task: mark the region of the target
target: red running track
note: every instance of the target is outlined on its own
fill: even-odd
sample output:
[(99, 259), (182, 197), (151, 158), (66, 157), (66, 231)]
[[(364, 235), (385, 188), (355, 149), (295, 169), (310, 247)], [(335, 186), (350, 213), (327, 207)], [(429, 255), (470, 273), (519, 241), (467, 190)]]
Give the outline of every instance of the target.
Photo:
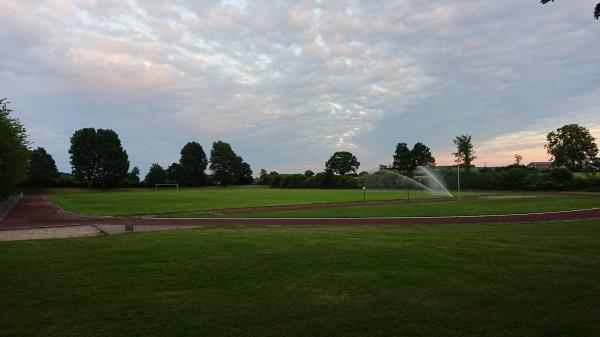
[(600, 219), (600, 208), (582, 210), (541, 213), (499, 215), (427, 217), (392, 217), (370, 218), (227, 218), (175, 219), (132, 217), (112, 217), (84, 216), (64, 212), (41, 195), (34, 195), (23, 198), (19, 203), (4, 219), (0, 220), (0, 230), (7, 229), (64, 226), (90, 224), (124, 224), (131, 221), (137, 225), (217, 226), (222, 225), (251, 226), (289, 226), (312, 225), (404, 225), (427, 224), (470, 224), (531, 222), (594, 219)]

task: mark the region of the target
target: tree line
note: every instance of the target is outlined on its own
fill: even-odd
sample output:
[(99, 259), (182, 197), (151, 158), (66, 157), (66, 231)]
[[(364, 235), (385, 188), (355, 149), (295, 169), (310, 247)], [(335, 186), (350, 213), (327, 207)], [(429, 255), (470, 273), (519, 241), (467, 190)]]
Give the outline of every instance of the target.
[[(230, 185), (244, 185), (253, 183), (252, 171), (249, 164), (243, 161), (242, 157), (236, 154), (228, 143), (221, 141), (213, 142), (209, 160), (200, 144), (196, 142), (189, 142), (181, 149), (179, 162), (173, 163), (165, 170), (162, 166), (157, 163), (152, 164), (143, 182), (145, 185), (152, 186), (163, 183), (175, 183), (194, 187), (218, 184), (225, 186)], [(214, 173), (210, 176), (206, 175), (205, 171), (210, 162), (209, 169)]]
[[(251, 167), (226, 142), (217, 141), (212, 144), (209, 159), (200, 144), (193, 141), (184, 145), (180, 152), (180, 159), (165, 169), (157, 163), (152, 165), (142, 181), (138, 167), (130, 168), (128, 154), (122, 146), (118, 134), (110, 129), (82, 128), (71, 136), (69, 153), (72, 174), (60, 173), (52, 156), (41, 146), (30, 150), (25, 129), (18, 119), (12, 118), (7, 99), (0, 99), (0, 198), (11, 194), (18, 184), (37, 187), (60, 186), (114, 187), (119, 186), (151, 186), (162, 183), (176, 183), (185, 186), (264, 184), (274, 187), (313, 187), (320, 188), (339, 187), (344, 188), (357, 187), (356, 178), (369, 173), (358, 171), (360, 163), (355, 155), (347, 151), (335, 152), (325, 163), (324, 171), (318, 173), (308, 170), (302, 174), (282, 174), (261, 170), (259, 178), (253, 180)], [(576, 124), (568, 124), (548, 133), (545, 148), (551, 158), (554, 168), (571, 171), (592, 172), (600, 169), (597, 145), (588, 128)], [(466, 187), (481, 188), (501, 188), (519, 185), (531, 188), (580, 188), (580, 182), (566, 174), (528, 171), (525, 175), (525, 166), (521, 165), (522, 157), (517, 154), (513, 165), (506, 167), (511, 172), (501, 169), (481, 169), (465, 177), (464, 183)], [(419, 166), (435, 166), (436, 162), (429, 147), (419, 141), (410, 148), (404, 141), (396, 145), (391, 164), (382, 164), (379, 168), (398, 171), (410, 175)], [(465, 133), (452, 139), (457, 151), (453, 153), (456, 162), (469, 174), (476, 158), (472, 136)], [(562, 177), (568, 184), (556, 184), (558, 177)], [(212, 174), (206, 174), (208, 168)]]

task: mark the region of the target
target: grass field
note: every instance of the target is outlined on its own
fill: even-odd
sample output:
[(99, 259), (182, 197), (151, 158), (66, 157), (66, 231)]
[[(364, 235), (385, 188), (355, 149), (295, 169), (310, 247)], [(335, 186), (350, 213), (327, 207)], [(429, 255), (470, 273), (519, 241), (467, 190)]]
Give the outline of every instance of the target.
[(213, 228), (74, 239), (0, 243), (0, 336), (9, 336), (240, 336), (599, 336), (600, 329), (600, 221), (499, 225), (469, 225), (280, 228)]
[[(138, 189), (107, 191), (76, 189), (52, 189), (43, 191), (51, 201), (59, 205), (67, 211), (84, 214), (105, 215), (125, 215), (154, 214), (167, 212), (211, 210), (215, 209), (249, 207), (257, 206), (358, 201), (363, 201), (363, 190), (353, 189), (274, 189), (251, 186), (253, 187), (207, 188), (156, 191), (147, 189)], [(367, 192), (367, 200), (382, 200), (407, 199), (407, 191), (399, 190), (371, 190)], [(421, 192), (413, 191), (409, 194), (412, 199), (421, 198), (429, 198), (433, 196)], [(483, 194), (469, 191), (466, 195)]]
[[(227, 214), (226, 217), (301, 217), (305, 218), (316, 217), (382, 217), (405, 216), (449, 216), (472, 215), (507, 214), (523, 213), (546, 212), (593, 208), (600, 207), (600, 197), (569, 195), (547, 195), (541, 194), (519, 197), (502, 199), (501, 195), (497, 198), (492, 196), (481, 199), (454, 201), (427, 202), (423, 203), (388, 204), (331, 208), (279, 211), (270, 211), (235, 214)], [(169, 214), (170, 217), (220, 217), (220, 216), (204, 212), (192, 213)]]

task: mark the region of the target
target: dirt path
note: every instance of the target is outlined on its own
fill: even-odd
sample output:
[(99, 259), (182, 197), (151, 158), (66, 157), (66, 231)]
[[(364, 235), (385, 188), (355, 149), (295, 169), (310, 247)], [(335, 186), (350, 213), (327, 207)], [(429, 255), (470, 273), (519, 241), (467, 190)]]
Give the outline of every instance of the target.
[(77, 225), (123, 225), (128, 222), (132, 222), (137, 226), (171, 226), (175, 227), (188, 226), (219, 226), (223, 225), (236, 226), (286, 226), (317, 225), (402, 225), (425, 224), (470, 224), (493, 223), (510, 223), (548, 221), (590, 219), (595, 218), (600, 220), (600, 208), (583, 210), (522, 214), (473, 216), (414, 217), (351, 218), (211, 218), (189, 219), (175, 219), (136, 217), (110, 217), (84, 216), (66, 213), (48, 201), (43, 195), (32, 195), (24, 198), (4, 219), (0, 220), (0, 230), (28, 228), (55, 227)]

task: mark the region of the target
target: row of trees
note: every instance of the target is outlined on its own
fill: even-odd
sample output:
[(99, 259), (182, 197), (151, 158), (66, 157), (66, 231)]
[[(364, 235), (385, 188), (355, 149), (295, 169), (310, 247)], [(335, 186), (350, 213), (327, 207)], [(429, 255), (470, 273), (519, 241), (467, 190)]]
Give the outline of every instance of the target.
[(24, 179), (26, 175), (28, 155), (28, 145), (26, 131), (18, 119), (10, 117), (11, 110), (7, 108), (8, 101), (5, 99), (0, 99), (0, 200), (13, 192), (14, 187)]
[[(11, 111), (8, 107), (7, 99), (0, 99), (0, 198), (10, 195), (18, 184), (37, 187), (58, 186), (99, 186), (103, 187), (118, 186), (141, 186), (139, 167), (134, 167), (129, 171), (130, 165), (127, 152), (123, 148), (117, 133), (109, 129), (84, 128), (76, 131), (71, 137), (69, 151), (72, 174), (60, 173), (52, 156), (42, 147), (30, 150), (25, 129), (19, 120), (10, 116)], [(153, 165), (144, 182), (152, 185), (156, 183), (171, 182), (192, 186), (199, 186), (211, 184), (231, 185), (240, 184), (249, 184), (253, 182), (252, 171), (249, 164), (233, 151), (230, 145), (222, 141), (218, 141), (213, 143), (210, 157), (210, 168), (212, 175), (208, 176), (205, 172), (209, 162), (201, 145), (196, 142), (189, 142), (181, 149), (179, 162), (171, 164), (167, 170), (163, 170), (157, 163)]]
[[(11, 118), (6, 99), (0, 99), (0, 196), (7, 196), (19, 182), (32, 186), (51, 186), (57, 183), (67, 185), (82, 183), (88, 186), (140, 185), (140, 171), (136, 166), (129, 172), (129, 162), (127, 152), (123, 149), (119, 137), (113, 130), (86, 128), (76, 131), (71, 138), (70, 154), (73, 176), (59, 172), (51, 155), (42, 146), (29, 151), (25, 129), (17, 119)], [(196, 142), (189, 142), (181, 149), (179, 161), (170, 165), (166, 170), (157, 164), (153, 165), (143, 182), (149, 185), (170, 182), (193, 186), (200, 186), (214, 183), (224, 185), (249, 184), (253, 182), (251, 167), (224, 141), (213, 142), (209, 160), (201, 145)], [(555, 167), (564, 167), (572, 170), (587, 171), (600, 169), (600, 160), (597, 156), (599, 151), (594, 139), (587, 128), (574, 124), (568, 124), (547, 134), (546, 150), (552, 158)], [(352, 153), (344, 151), (335, 153), (325, 162), (325, 171), (317, 174), (309, 170), (305, 174), (283, 175), (262, 170), (258, 183), (281, 187), (348, 187), (352, 185), (346, 177), (355, 177), (366, 173), (357, 174), (360, 163)], [(422, 143), (416, 143), (411, 150), (406, 143), (397, 143), (392, 164), (383, 167), (409, 173), (418, 166), (435, 166), (435, 161), (429, 148)], [(455, 158), (468, 172), (476, 158), (471, 135), (458, 135), (453, 141), (456, 147)], [(489, 174), (477, 178), (473, 174), (471, 182), (479, 181), (478, 186), (487, 178), (497, 182), (504, 180)], [(524, 168), (521, 164), (522, 157), (517, 154), (515, 168)], [(205, 173), (207, 168), (213, 172), (210, 176)], [(540, 186), (530, 182), (527, 186)], [(471, 183), (465, 179), (465, 185)], [(552, 186), (548, 182), (543, 186)], [(528, 181), (539, 181), (532, 178)]]
[(204, 174), (209, 162), (201, 145), (196, 142), (189, 142), (182, 149), (180, 153), (181, 156), (179, 162), (171, 164), (166, 170), (158, 163), (152, 164), (143, 182), (149, 186), (164, 183), (176, 183), (185, 185), (196, 186), (209, 185), (215, 183), (222, 185), (241, 185), (250, 184), (254, 181), (252, 175), (252, 171), (248, 163), (244, 162), (241, 156), (237, 155), (233, 150), (229, 144), (222, 141), (218, 141), (213, 143), (210, 155), (210, 164), (209, 169), (214, 173), (210, 177)]

